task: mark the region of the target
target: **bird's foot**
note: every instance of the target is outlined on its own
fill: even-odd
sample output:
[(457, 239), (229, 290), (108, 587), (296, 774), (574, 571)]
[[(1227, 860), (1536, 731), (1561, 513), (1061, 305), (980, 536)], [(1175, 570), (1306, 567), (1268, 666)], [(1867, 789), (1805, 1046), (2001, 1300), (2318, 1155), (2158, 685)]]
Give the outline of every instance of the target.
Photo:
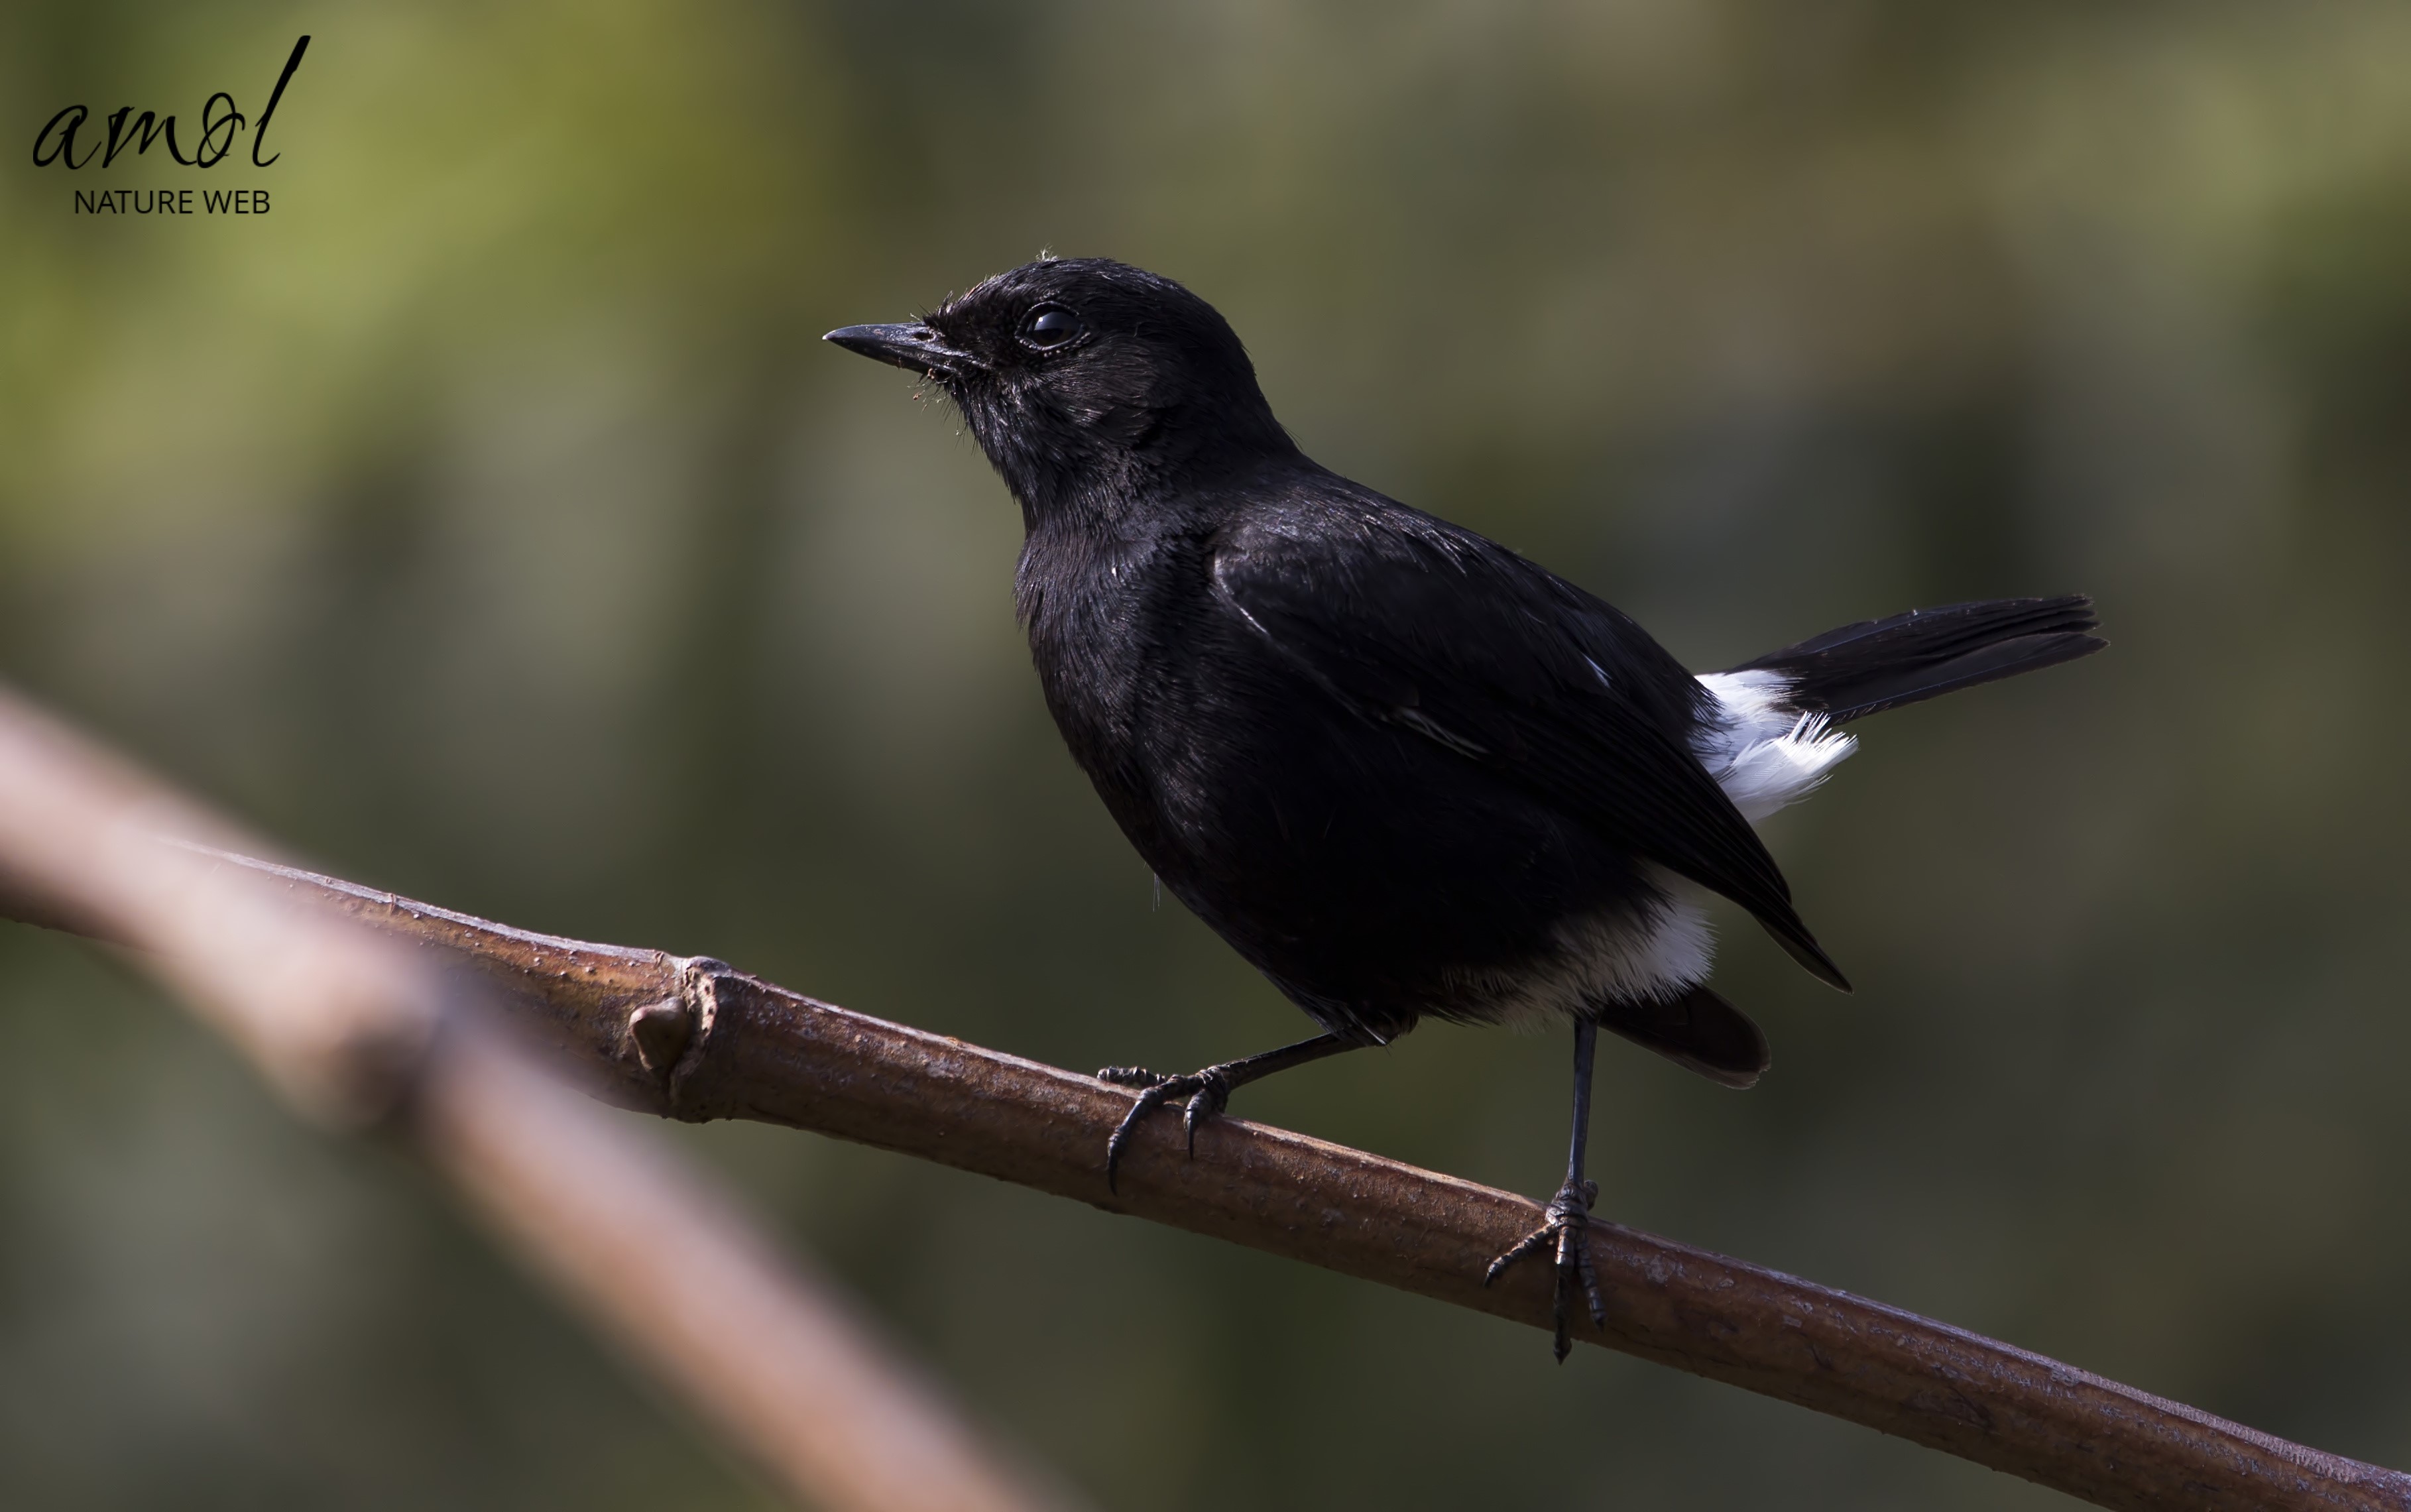
[(1554, 1245), (1556, 1284), (1553, 1316), (1556, 1330), (1554, 1353), (1560, 1364), (1569, 1355), (1571, 1345), (1569, 1318), (1570, 1304), (1577, 1286), (1584, 1292), (1594, 1325), (1604, 1327), (1605, 1312), (1595, 1269), (1588, 1254), (1585, 1237), (1590, 1210), (1599, 1191), (1595, 1182), (1563, 1185), (1545, 1210), (1544, 1223), (1491, 1261), (1483, 1281), (1485, 1287), (1519, 1260)]
[(1175, 1098), (1187, 1098), (1183, 1120), (1190, 1156), (1193, 1157), (1196, 1128), (1201, 1122), (1225, 1111), (1232, 1088), (1227, 1067), (1216, 1065), (1187, 1075), (1171, 1076), (1134, 1067), (1105, 1067), (1098, 1072), (1099, 1079), (1122, 1086), (1140, 1089), (1140, 1094), (1109, 1140), (1106, 1167), (1109, 1190), (1114, 1186), (1118, 1162), (1137, 1127), (1147, 1115)]

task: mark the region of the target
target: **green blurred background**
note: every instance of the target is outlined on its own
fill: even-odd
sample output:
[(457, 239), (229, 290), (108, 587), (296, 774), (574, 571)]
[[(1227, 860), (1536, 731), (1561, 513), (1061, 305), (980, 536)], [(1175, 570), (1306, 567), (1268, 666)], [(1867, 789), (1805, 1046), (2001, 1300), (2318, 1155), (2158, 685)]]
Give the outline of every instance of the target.
[[(2411, 337), (2411, 12), (2393, 0), (2277, 5), (1624, 0), (1612, 4), (922, 3), (46, 4), (0, 18), (0, 122), (18, 144), (69, 101), (195, 113), (213, 88), (256, 110), (297, 33), (315, 39), (275, 119), (276, 165), (0, 172), (0, 671), (341, 875), (548, 931), (714, 955), (845, 1005), (1064, 1065), (1193, 1065), (1283, 1041), (1303, 1021), (1147, 879), (1058, 745), (1010, 612), (1017, 513), (943, 407), (815, 338), (836, 324), (901, 317), (1041, 249), (1117, 255), (1187, 281), (1233, 318), (1293, 432), (1323, 463), (1496, 536), (1615, 601), (1702, 667), (1875, 613), (1985, 595), (2091, 590), (2116, 645), (2095, 661), (1872, 721), (1862, 754), (1770, 836), (1812, 923), (1861, 989), (1832, 996), (1731, 918), (1718, 984), (1769, 1027), (1776, 1069), (1740, 1097), (1627, 1047), (1607, 1052), (1594, 1153), (1607, 1214), (1978, 1329), (2330, 1450), (2411, 1465), (2411, 1127), (2401, 992)], [(104, 954), (0, 924), (0, 1502), (20, 1507), (764, 1507), (767, 1493), (535, 1289), (397, 1151), (305, 1133), (227, 1053)], [(2057, 1497), (1872, 1432), (1592, 1349), (1553, 1369), (1543, 1335), (1069, 1203), (800, 1134), (734, 1125), (677, 1132), (843, 1277), (986, 1420), (1115, 1507), (2037, 1507)], [(1557, 1177), (1565, 1045), (1438, 1026), (1245, 1093), (1239, 1112), (1539, 1195)], [(266, 218), (75, 216), (74, 187), (267, 186)]]

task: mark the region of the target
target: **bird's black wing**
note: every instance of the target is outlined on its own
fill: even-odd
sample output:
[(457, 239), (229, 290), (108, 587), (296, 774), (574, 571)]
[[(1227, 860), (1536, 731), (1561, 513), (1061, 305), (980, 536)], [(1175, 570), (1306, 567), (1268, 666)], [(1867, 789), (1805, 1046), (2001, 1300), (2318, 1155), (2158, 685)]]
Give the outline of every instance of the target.
[(1644, 632), (1605, 603), (1483, 538), (1387, 502), (1303, 505), (1226, 528), (1215, 543), (1209, 563), (1214, 595), (1289, 663), (1364, 719), (1410, 731), (1506, 778), (1617, 845), (1742, 904), (1810, 971), (1845, 991), (1848, 983), (1796, 915), (1785, 880), (1756, 835), (1685, 743), (1692, 680)]

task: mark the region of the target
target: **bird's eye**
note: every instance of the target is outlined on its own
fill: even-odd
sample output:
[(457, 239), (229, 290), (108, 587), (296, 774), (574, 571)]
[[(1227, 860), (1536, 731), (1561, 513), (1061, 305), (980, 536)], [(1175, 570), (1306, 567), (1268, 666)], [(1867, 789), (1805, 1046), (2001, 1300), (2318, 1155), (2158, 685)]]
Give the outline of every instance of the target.
[(1074, 313), (1062, 306), (1050, 304), (1038, 307), (1025, 319), (1020, 331), (1020, 342), (1034, 350), (1046, 351), (1065, 346), (1083, 333), (1085, 327)]

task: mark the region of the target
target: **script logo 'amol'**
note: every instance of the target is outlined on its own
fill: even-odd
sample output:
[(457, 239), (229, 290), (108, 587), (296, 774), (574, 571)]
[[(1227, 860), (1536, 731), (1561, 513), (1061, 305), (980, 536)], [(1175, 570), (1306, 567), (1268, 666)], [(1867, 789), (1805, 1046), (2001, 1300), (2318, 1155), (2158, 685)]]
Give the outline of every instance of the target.
[[(163, 138), (168, 153), (181, 166), (212, 168), (227, 156), (248, 122), (231, 94), (221, 90), (210, 95), (202, 107), (200, 131), (188, 158), (179, 144), (174, 115), (158, 118), (153, 111), (124, 106), (106, 117), (107, 140), (91, 139), (79, 156), (78, 133), (92, 117), (84, 104), (69, 105), (54, 114), (37, 135), (32, 152), (34, 165), (46, 167), (55, 162), (73, 171), (84, 167), (98, 156), (100, 167), (110, 167), (127, 148), (139, 157)], [(312, 38), (307, 34), (299, 38), (253, 131), (253, 166), (264, 167), (277, 161), (279, 154), (261, 156), (269, 124)]]

